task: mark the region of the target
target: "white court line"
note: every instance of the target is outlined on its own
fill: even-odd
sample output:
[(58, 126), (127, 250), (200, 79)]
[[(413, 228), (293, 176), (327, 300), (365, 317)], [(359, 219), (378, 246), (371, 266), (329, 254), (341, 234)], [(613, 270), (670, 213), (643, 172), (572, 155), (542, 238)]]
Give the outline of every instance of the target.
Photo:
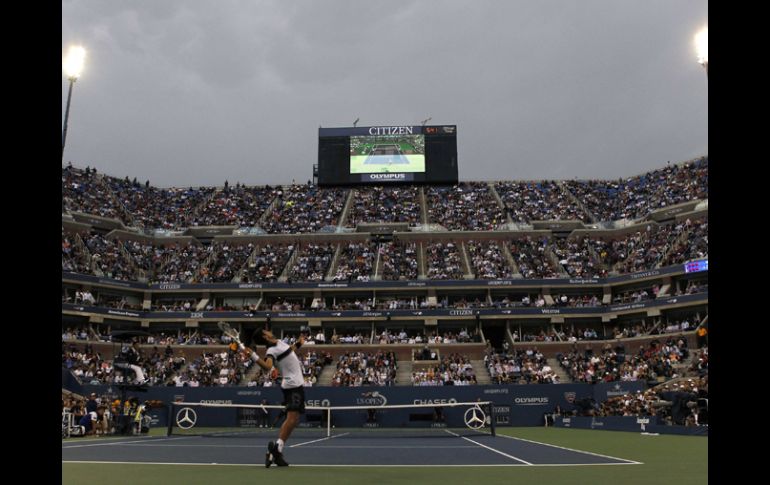
[[(473, 449), (477, 447), (470, 445), (466, 446), (415, 446), (379, 445), (370, 446), (350, 445), (323, 445), (321, 446), (308, 446), (305, 448), (320, 449), (412, 449)], [(219, 445), (197, 444), (173, 444), (135, 443), (127, 446), (144, 447), (172, 447), (176, 448), (185, 447), (224, 448), (264, 448), (264, 445)], [(293, 446), (304, 446), (304, 443)]]
[[(66, 446), (61, 449), (79, 448), (83, 447), (102, 446), (119, 445), (124, 444), (137, 443), (141, 443), (146, 441), (144, 440), (136, 440), (132, 441), (115, 441), (107, 443), (97, 443), (81, 445)], [(186, 439), (188, 437), (180, 437), (176, 438), (172, 438), (155, 440), (158, 441), (169, 441), (182, 439)]]
[(327, 440), (343, 436), (348, 435), (351, 433), (349, 432), (345, 433), (328, 437), (323, 438), (305, 442), (299, 443), (292, 445), (288, 447), (291, 448), (302, 446), (308, 444)]
[(422, 446), (376, 445), (325, 445), (321, 446), (309, 446), (306, 448), (319, 449), (474, 449), (477, 447), (469, 445), (467, 446), (462, 445), (448, 446)]
[[(538, 464), (528, 465), (513, 463), (507, 464), (400, 464), (402, 465), (394, 464), (378, 465), (372, 464), (351, 464), (347, 465), (339, 464), (291, 464), (290, 467), (321, 467), (388, 468), (418, 468), (433, 467), (437, 468), (458, 467), (519, 467), (523, 466), (546, 467), (596, 466), (633, 465), (633, 463), (586, 463), (564, 464)], [(115, 461), (88, 461), (62, 460), (62, 463), (71, 464), (123, 464), (135, 466), (138, 465), (158, 465), (181, 466), (232, 466), (255, 467), (263, 467), (263, 464), (245, 463), (183, 463), (161, 462), (137, 462)]]
[[(100, 438), (80, 439), (76, 437), (74, 438), (68, 438), (67, 440), (63, 440), (62, 443), (63, 445), (69, 443), (74, 443), (93, 442), (98, 441), (102, 442), (107, 441), (112, 441), (116, 440), (125, 439), (125, 437), (120, 436), (118, 437), (104, 438)], [(157, 438), (157, 436), (145, 436), (140, 438), (146, 439)]]
[(450, 434), (463, 439), (484, 448), (499, 454), (527, 465), (534, 465), (531, 463), (511, 455), (495, 449), (485, 445), (477, 442), (466, 437), (461, 436), (451, 431), (445, 429), (445, 431)]
[(591, 455), (595, 456), (627, 462), (626, 464), (644, 464), (644, 463), (632, 460), (625, 459), (596, 453), (592, 452), (574, 449), (556, 445), (536, 441), (522, 438), (515, 437), (503, 434), (497, 433), (496, 436), (500, 436), (511, 439), (528, 442), (551, 447), (562, 449), (579, 453)]
[(219, 445), (197, 444), (165, 444), (143, 443), (134, 443), (127, 446), (140, 447), (172, 447), (176, 448), (185, 447), (193, 447), (216, 448), (265, 448), (265, 445)]

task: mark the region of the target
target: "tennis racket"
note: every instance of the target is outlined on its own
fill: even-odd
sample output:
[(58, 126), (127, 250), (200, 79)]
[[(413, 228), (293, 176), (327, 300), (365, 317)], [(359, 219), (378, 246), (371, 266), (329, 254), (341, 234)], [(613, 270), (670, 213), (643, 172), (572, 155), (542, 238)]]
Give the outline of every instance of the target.
[(240, 340), (239, 336), (239, 332), (231, 327), (227, 322), (220, 321), (217, 325), (222, 332), (236, 342), (241, 350), (245, 348), (245, 347)]

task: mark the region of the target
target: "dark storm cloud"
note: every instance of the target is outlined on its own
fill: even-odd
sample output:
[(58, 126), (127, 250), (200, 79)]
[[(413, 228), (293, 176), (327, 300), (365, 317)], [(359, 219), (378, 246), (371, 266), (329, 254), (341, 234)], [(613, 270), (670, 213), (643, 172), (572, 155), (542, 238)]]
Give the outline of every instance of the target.
[[(184, 1), (105, 2), (96, 0), (63, 1), (63, 48), (78, 41), (89, 50), (86, 68), (74, 91), (65, 159), (81, 166), (92, 165), (109, 174), (147, 179), (160, 186), (218, 184), (227, 179), (251, 184), (307, 180), (317, 156), (317, 126), (347, 126), (360, 116), (360, 125), (413, 124), (431, 115), (434, 123), (457, 123), (460, 177), (465, 180), (617, 177), (630, 175), (707, 153), (707, 85), (704, 70), (694, 61), (693, 35), (707, 20), (706, 1), (614, 1), (608, 0), (528, 2), (430, 0), (416, 1)], [(62, 80), (62, 97), (66, 96), (67, 82)]]

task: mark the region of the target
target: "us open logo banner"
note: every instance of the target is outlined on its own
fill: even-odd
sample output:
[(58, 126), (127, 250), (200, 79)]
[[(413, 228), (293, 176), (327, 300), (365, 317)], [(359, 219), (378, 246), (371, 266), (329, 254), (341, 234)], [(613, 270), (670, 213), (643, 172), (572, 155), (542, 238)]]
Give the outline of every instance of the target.
[(387, 403), (387, 398), (381, 394), (377, 390), (372, 392), (368, 392), (362, 393), (362, 397), (356, 399), (356, 405), (364, 405), (385, 406)]

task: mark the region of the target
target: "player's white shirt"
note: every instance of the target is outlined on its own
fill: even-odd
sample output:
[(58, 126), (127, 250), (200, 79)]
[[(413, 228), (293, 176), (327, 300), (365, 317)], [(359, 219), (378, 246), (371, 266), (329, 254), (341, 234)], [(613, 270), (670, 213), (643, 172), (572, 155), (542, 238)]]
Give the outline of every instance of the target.
[(267, 355), (272, 356), (274, 364), (279, 370), (283, 378), (281, 385), (282, 389), (294, 388), (303, 386), (304, 380), (301, 364), (296, 354), (291, 351), (282, 360), (278, 361), (278, 356), (290, 349), (290, 346), (284, 342), (279, 340), (276, 345), (272, 346), (267, 349)]

